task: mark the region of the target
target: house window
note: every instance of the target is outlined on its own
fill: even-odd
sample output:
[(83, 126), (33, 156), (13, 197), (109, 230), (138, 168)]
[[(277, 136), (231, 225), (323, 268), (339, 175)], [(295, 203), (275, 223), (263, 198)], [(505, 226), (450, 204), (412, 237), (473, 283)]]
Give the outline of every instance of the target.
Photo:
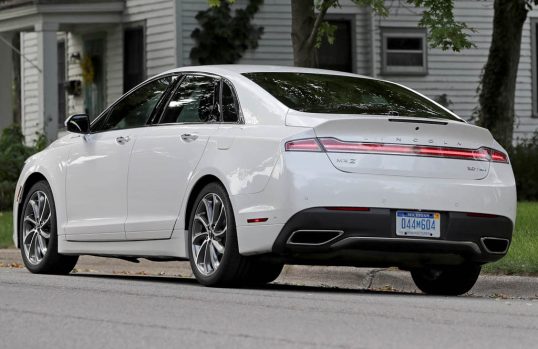
[(324, 39), (318, 51), (318, 62), (320, 68), (325, 69), (347, 72), (353, 72), (353, 59), (352, 24), (352, 19), (330, 19), (326, 22), (336, 27), (335, 34), (335, 41), (331, 45)]
[(382, 44), (382, 74), (389, 75), (427, 75), (427, 49), (426, 45), (427, 39), (427, 35), (426, 30), (413, 28), (381, 28)]
[(129, 27), (124, 30), (123, 73), (123, 89), (125, 93), (137, 85), (145, 79), (145, 69), (144, 54), (145, 50), (144, 39), (144, 29), (141, 25), (136, 27)]

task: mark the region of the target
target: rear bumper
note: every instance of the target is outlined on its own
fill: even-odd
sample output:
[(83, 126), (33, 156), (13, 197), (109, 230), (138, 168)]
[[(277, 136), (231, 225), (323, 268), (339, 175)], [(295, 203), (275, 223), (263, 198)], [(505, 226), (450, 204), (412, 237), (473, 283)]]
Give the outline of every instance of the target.
[[(375, 208), (369, 211), (370, 219), (380, 220), (378, 227), (369, 235), (363, 231), (360, 236), (374, 238), (392, 238), (394, 229), (387, 225), (396, 223), (386, 212), (390, 212), (394, 208), (409, 210), (418, 210), (451, 213), (450, 236), (443, 235), (440, 240), (470, 241), (482, 249), (478, 236), (472, 235), (484, 231), (480, 219), (473, 228), (471, 220), (461, 227), (462, 221), (457, 218), (458, 214), (473, 213), (496, 215), (503, 219), (510, 228), (504, 228), (511, 237), (516, 211), (516, 194), (514, 177), (510, 166), (506, 164), (492, 164), (488, 176), (481, 180), (445, 179), (365, 174), (342, 172), (334, 167), (324, 153), (296, 153), (282, 154), (274, 169), (266, 188), (259, 193), (231, 196), (235, 213), (240, 253), (246, 255), (263, 254), (272, 252), (283, 226), (287, 226), (296, 220), (298, 215), (316, 207), (349, 206)], [(314, 227), (323, 227), (326, 222), (335, 220), (325, 212), (318, 216), (312, 214), (306, 221), (315, 222)], [(247, 223), (251, 218), (267, 218), (266, 222), (259, 224)], [(494, 260), (500, 256), (494, 256), (489, 260)]]
[[(364, 212), (332, 211), (325, 208), (310, 208), (297, 213), (284, 225), (273, 245), (272, 252), (289, 263), (337, 265), (370, 266), (411, 268), (429, 265), (454, 265), (468, 262), (479, 263), (491, 262), (499, 259), (506, 254), (512, 237), (513, 225), (510, 219), (501, 216), (491, 217), (474, 217), (461, 212), (441, 212), (441, 238), (417, 238), (396, 236), (396, 209), (374, 208)], [(334, 232), (334, 236), (326, 235), (327, 241), (321, 241), (314, 235), (318, 232)], [(293, 236), (299, 231), (303, 235), (294, 241)], [(312, 234), (313, 240), (309, 242), (309, 234)]]

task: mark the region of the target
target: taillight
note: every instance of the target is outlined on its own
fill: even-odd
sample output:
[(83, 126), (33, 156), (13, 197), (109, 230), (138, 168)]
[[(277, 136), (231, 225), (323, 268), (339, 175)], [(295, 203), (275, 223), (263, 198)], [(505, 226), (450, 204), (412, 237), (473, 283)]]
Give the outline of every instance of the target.
[(508, 163), (508, 156), (504, 153), (500, 151), (485, 147), (473, 149), (431, 146), (382, 143), (373, 143), (351, 142), (342, 141), (334, 138), (312, 138), (308, 139), (302, 139), (285, 142), (285, 151), (329, 152), (379, 154), (402, 155), (434, 157), (482, 161), (488, 161), (504, 163)]
[(492, 149), (489, 149), (490, 158), (492, 162), (507, 163), (508, 163), (508, 155), (500, 151)]
[(289, 141), (285, 143), (285, 150), (288, 151), (292, 151), (315, 152), (321, 152), (322, 150), (317, 140), (313, 138), (309, 138), (311, 139), (301, 139), (297, 140)]

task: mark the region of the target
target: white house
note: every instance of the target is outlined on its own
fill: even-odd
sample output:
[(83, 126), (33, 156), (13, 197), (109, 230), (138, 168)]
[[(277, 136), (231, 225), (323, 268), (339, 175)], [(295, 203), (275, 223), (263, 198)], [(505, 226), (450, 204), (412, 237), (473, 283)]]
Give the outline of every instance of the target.
[[(190, 36), (197, 24), (196, 13), (209, 7), (206, 0), (0, 0), (0, 129), (13, 122), (13, 103), (19, 103), (12, 96), (20, 95), (20, 119), (23, 132), (29, 142), (43, 129), (49, 139), (56, 138), (66, 116), (73, 113), (86, 112), (94, 117), (129, 88), (146, 78), (173, 67), (190, 65), (189, 53), (194, 43)], [(449, 107), (462, 117), (470, 119), (477, 104), (477, 89), (481, 71), (486, 61), (492, 33), (493, 1), (455, 0), (456, 17), (477, 31), (470, 36), (476, 47), (459, 53), (428, 48), (425, 30), (416, 27), (421, 11), (397, 1), (386, 0), (391, 15), (383, 19), (366, 8), (357, 7), (348, 0), (341, 0), (342, 8), (330, 10), (327, 18), (338, 26), (335, 45), (323, 45), (320, 51), (320, 61), (323, 67), (350, 71), (403, 83), (433, 98), (443, 96), (452, 103)], [(291, 8), (289, 0), (266, 0), (254, 22), (265, 28), (258, 49), (246, 52), (240, 63), (293, 65), (291, 39)], [(531, 12), (524, 28), (517, 87), (515, 137), (527, 137), (538, 129), (538, 102), (536, 49), (538, 42), (535, 33), (538, 22), (538, 10)], [(81, 84), (83, 70), (88, 74), (93, 67), (93, 83)], [(249, 0), (237, 0), (237, 6), (242, 6)], [(19, 77), (21, 82), (19, 92), (15, 82)]]

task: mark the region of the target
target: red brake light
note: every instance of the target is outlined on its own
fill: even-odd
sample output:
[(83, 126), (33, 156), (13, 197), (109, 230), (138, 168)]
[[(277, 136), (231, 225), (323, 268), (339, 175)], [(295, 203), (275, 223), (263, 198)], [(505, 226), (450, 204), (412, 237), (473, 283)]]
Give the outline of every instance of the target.
[(493, 162), (508, 163), (508, 155), (500, 151), (492, 149), (489, 149), (489, 152), (492, 163)]
[(285, 150), (288, 151), (294, 151), (315, 152), (321, 152), (322, 150), (319, 144), (316, 139), (312, 138), (310, 139), (302, 139), (289, 141), (285, 143)]
[(432, 157), (436, 157), (471, 160), (501, 162), (508, 163), (508, 159), (507, 155), (499, 151), (484, 147), (473, 149), (445, 147), (416, 145), (377, 143), (345, 142), (334, 138), (321, 138), (319, 141), (327, 152), (341, 152), (366, 153), (423, 156)]

